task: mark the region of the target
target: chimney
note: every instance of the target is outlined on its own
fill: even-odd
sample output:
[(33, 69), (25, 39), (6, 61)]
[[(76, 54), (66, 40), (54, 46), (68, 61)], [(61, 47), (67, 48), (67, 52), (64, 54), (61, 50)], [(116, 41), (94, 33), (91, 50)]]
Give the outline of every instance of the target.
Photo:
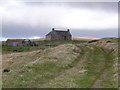
[(52, 28), (52, 32), (53, 31), (56, 29)]
[(71, 29), (67, 29), (68, 33), (70, 30)]

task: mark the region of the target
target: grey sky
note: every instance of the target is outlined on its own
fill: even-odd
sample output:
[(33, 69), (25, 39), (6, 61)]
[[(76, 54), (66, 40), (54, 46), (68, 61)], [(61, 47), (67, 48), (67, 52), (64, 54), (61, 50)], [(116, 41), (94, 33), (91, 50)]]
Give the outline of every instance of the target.
[(95, 37), (99, 38), (108, 37), (117, 37), (118, 35), (118, 3), (116, 2), (83, 2), (85, 3), (79, 2), (66, 2), (62, 3), (60, 2), (53, 3), (55, 2), (45, 3), (40, 2), (34, 3), (35, 2), (29, 3), (23, 3), (15, 2), (16, 1), (6, 4), (2, 4), (1, 8), (3, 16), (2, 29), (3, 39), (12, 38), (29, 38), (44, 37), (53, 27), (57, 29), (61, 29), (66, 30), (64, 29), (70, 28), (73, 36), (82, 37)]

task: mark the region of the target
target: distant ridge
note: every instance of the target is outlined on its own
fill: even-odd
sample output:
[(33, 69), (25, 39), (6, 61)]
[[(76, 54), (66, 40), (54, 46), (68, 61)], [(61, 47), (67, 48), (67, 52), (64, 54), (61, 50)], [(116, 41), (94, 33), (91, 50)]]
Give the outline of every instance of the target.
[(89, 37), (72, 37), (72, 40), (96, 40), (101, 38)]
[[(96, 40), (101, 38), (89, 37), (74, 37), (73, 35), (72, 40)], [(30, 40), (32, 41), (40, 41), (45, 40), (45, 37), (41, 38), (33, 39)]]
[(45, 40), (44, 36), (43, 38), (31, 39), (29, 40), (34, 41), (40, 41)]

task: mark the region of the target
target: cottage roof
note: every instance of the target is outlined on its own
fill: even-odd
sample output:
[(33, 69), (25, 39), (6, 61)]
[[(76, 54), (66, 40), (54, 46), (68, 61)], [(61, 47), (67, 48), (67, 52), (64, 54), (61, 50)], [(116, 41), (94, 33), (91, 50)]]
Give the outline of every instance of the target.
[(8, 39), (7, 42), (20, 42), (25, 41), (25, 39)]
[(54, 30), (50, 32), (45, 36), (49, 35), (54, 34), (60, 35), (67, 36), (71, 35), (69, 31), (56, 30)]

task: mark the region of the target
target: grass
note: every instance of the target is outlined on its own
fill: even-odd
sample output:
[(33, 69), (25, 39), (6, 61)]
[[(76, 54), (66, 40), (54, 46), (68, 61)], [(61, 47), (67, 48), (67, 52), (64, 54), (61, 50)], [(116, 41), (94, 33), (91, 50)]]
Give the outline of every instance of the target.
[[(2, 68), (2, 44), (0, 42), (0, 69)], [(0, 70), (0, 84), (0, 89), (2, 89), (2, 70)]]
[[(3, 58), (5, 58), (3, 62), (3, 68), (11, 69), (9, 73), (5, 72), (3, 74), (3, 87), (6, 88), (117, 88), (118, 83), (116, 82), (117, 77), (113, 77), (117, 74), (117, 68), (115, 65), (117, 62), (117, 54), (113, 52), (109, 52), (109, 50), (100, 47), (100, 46), (88, 44), (89, 43), (78, 41), (68, 41), (63, 43), (62, 41), (58, 42), (59, 41), (38, 41), (41, 42), (45, 42), (44, 45), (50, 43), (54, 44), (55, 43), (60, 45), (52, 48), (46, 48), (43, 50), (39, 49), (41, 50), (36, 49), (33, 47), (34, 49), (24, 51), (20, 51), (23, 53), (18, 54), (14, 57), (10, 54), (11, 55), (4, 54)], [(33, 50), (37, 50), (39, 51), (29, 52), (25, 52), (28, 51), (33, 51)], [(9, 62), (10, 61), (14, 62), (12, 64), (8, 64)], [(22, 48), (20, 47), (15, 47), (18, 48)], [(7, 56), (8, 58), (5, 57)]]
[(87, 40), (45, 40), (41, 41), (36, 41), (38, 42), (51, 43), (58, 42), (63, 44), (64, 43), (80, 43), (87, 42)]
[[(44, 51), (44, 52), (37, 54), (34, 55), (39, 58), (39, 57), (41, 58), (37, 63), (28, 65), (25, 64), (25, 65), (21, 63), (19, 66), (17, 63), (9, 67), (6, 68), (11, 70), (11, 72), (7, 74), (8, 73), (3, 73), (3, 76), (7, 78), (3, 78), (4, 87), (8, 88), (9, 87), (31, 87), (32, 84), (32, 87), (36, 87), (36, 84), (37, 86), (38, 87), (39, 87), (46, 82), (47, 82), (51, 79), (55, 78), (56, 77), (61, 73), (65, 71), (64, 70), (68, 69), (68, 66), (67, 65), (72, 63), (74, 60), (74, 55), (76, 58), (76, 53), (71, 52), (74, 48), (74, 46), (72, 45), (66, 45), (69, 47), (65, 49), (61, 52), (55, 52), (58, 54), (53, 54), (54, 58), (52, 58), (50, 54), (54, 49), (54, 52), (59, 50), (57, 49), (61, 48), (61, 49), (67, 46), (62, 45), (52, 49), (53, 48)], [(16, 84), (21, 82), (23, 81), (24, 82), (20, 84)], [(42, 54), (43, 58), (40, 57)], [(9, 83), (11, 82), (8, 81), (15, 81), (13, 82)], [(54, 61), (54, 59), (56, 60), (57, 58), (57, 61)], [(9, 80), (7, 80), (8, 78), (6, 77), (9, 77)], [(64, 58), (65, 55), (66, 59), (64, 59)], [(72, 58), (70, 58), (71, 56), (72, 54)], [(35, 83), (34, 85), (33, 82), (35, 82)], [(64, 55), (63, 57), (63, 52), (64, 54)], [(30, 60), (32, 58), (31, 56)], [(36, 83), (38, 83), (38, 85), (37, 85)], [(69, 51), (69, 55), (68, 53)], [(62, 58), (59, 58), (60, 57)], [(34, 76), (36, 77), (33, 77)], [(27, 83), (28, 82), (30, 83)]]
[(2, 54), (14, 53), (13, 52), (15, 53), (18, 52), (27, 52), (40, 49), (44, 49), (45, 48), (37, 47), (20, 47), (8, 46), (3, 46), (2, 49)]
[[(85, 62), (84, 66), (87, 71), (85, 75), (81, 78), (77, 80), (77, 82), (80, 86), (80, 87), (84, 88), (85, 87), (89, 88), (91, 87), (95, 88), (100, 87), (106, 88), (105, 87), (113, 88), (114, 86), (114, 88), (118, 86), (112, 82), (113, 78), (112, 79), (113, 74), (110, 72), (114, 72), (114, 70), (112, 66), (114, 65), (112, 65), (113, 63), (111, 62), (115, 61), (113, 59), (113, 55), (107, 52), (107, 53), (102, 50), (100, 50), (102, 49), (94, 46), (93, 48), (95, 49), (89, 52), (90, 53), (92, 54), (88, 54), (88, 56), (86, 60), (86, 64)], [(110, 77), (105, 76), (107, 77), (102, 78), (102, 75), (104, 72), (108, 74), (109, 76)], [(102, 81), (98, 83), (98, 80)], [(110, 84), (111, 82), (112, 84), (112, 85)], [(108, 82), (105, 82), (106, 81)]]
[[(18, 87), (16, 88), (25, 87), (34, 87), (32, 88), (38, 87), (39, 84), (44, 84), (42, 83), (48, 82), (48, 80), (53, 78), (57, 76), (58, 74), (59, 76), (59, 74), (62, 69), (63, 68), (61, 68), (54, 63), (48, 62), (40, 64), (36, 64), (29, 66), (23, 66), (17, 67), (19, 71), (16, 71), (17, 74), (20, 74), (16, 77), (13, 73), (11, 76), (10, 74), (12, 81), (14, 77), (15, 79), (15, 81), (10, 83), (9, 82), (9, 81), (5, 83), (5, 87), (7, 84), (8, 89), (10, 87)], [(20, 84), (15, 84), (18, 83)], [(51, 67), (53, 68), (50, 68)], [(14, 68), (13, 69), (14, 71)], [(28, 82), (30, 83), (27, 83)]]
[(30, 46), (32, 47), (28, 46), (23, 46), (25, 47), (20, 46), (16, 47), (12, 46), (1, 46), (2, 48), (1, 47), (2, 51), (2, 54), (14, 53), (13, 52), (15, 53), (18, 52), (28, 52), (41, 49), (51, 48), (59, 45), (66, 44), (70, 44), (83, 43), (87, 42), (88, 41), (81, 40), (77, 41), (79, 40), (65, 40), (67, 41), (63, 40), (63, 41), (56, 40), (48, 41), (44, 40), (42, 41), (37, 41), (39, 46)]

